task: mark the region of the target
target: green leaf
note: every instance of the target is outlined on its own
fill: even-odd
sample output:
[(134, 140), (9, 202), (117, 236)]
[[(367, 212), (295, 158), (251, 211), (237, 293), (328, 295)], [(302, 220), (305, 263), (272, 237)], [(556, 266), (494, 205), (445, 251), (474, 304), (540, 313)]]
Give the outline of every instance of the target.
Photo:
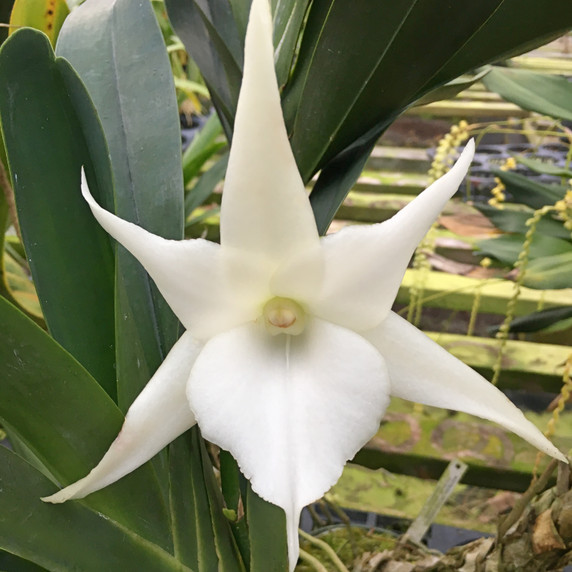
[[(84, 81), (101, 119), (109, 149), (115, 185), (115, 213), (165, 238), (179, 239), (183, 237), (183, 195), (180, 130), (174, 85), (169, 61), (158, 24), (148, 0), (103, 0), (84, 4), (72, 12), (61, 31), (56, 52), (70, 61)], [(118, 396), (120, 407), (126, 409), (150, 378), (178, 337), (178, 322), (141, 265), (122, 248), (117, 248), (116, 318)]]
[(242, 74), (244, 31), (250, 2), (243, 0), (235, 0), (231, 2), (188, 0), (164, 0), (169, 17), (175, 31), (199, 67), (227, 135), (230, 140)]
[(45, 568), (39, 566), (33, 563), (6, 552), (0, 550), (0, 569), (3, 572), (44, 572)]
[[(99, 461), (122, 426), (123, 416), (115, 404), (89, 374), (47, 334), (5, 300), (0, 299), (0, 420), (15, 445), (21, 444), (37, 468), (50, 475), (64, 486), (86, 475)], [(172, 545), (169, 522), (161, 493), (153, 472), (148, 464), (108, 487), (90, 496), (82, 502), (169, 551)], [(43, 494), (56, 492), (52, 483)], [(58, 507), (50, 506), (56, 512)]]
[(502, 181), (506, 188), (507, 192), (513, 196), (512, 202), (521, 203), (533, 209), (539, 209), (546, 205), (551, 205), (564, 197), (566, 191), (566, 187), (562, 186), (539, 183), (521, 174), (510, 171), (505, 171), (492, 167), (491, 172)]
[(491, 68), (490, 66), (485, 66), (484, 68), (474, 75), (461, 76), (431, 91), (422, 97), (415, 101), (414, 106), (419, 106), (428, 104), (434, 102), (453, 98), (461, 92), (467, 89), (479, 81), (488, 74)]
[(484, 0), (468, 4), (445, 0), (388, 2), (318, 0), (312, 3), (303, 36), (297, 63), (283, 96), (284, 111), (293, 149), (303, 178), (307, 180), (330, 160), (376, 126), (389, 122), (425, 94), (474, 68), (529, 48), (535, 42), (539, 43), (572, 25), (572, 13), (567, 2), (560, 0), (549, 0), (540, 4), (535, 0)]
[(212, 465), (206, 449), (205, 444), (196, 428), (195, 434), (191, 436), (195, 439), (196, 447), (200, 448), (204, 481), (205, 485), (205, 495), (208, 500), (216, 550), (220, 560), (219, 565), (221, 570), (228, 572), (245, 572), (245, 568), (230, 528), (230, 523), (224, 514), (223, 509), (223, 500), (221, 491), (218, 483), (215, 477)]
[(219, 455), (222, 494), (224, 498), (226, 508), (234, 513), (235, 517), (230, 525), (239, 550), (245, 563), (251, 560), (248, 528), (245, 516), (245, 500), (242, 495), (242, 485), (245, 485), (246, 480), (241, 474), (238, 465), (236, 461), (229, 452), (221, 449)]
[[(517, 210), (510, 208), (498, 208), (484, 204), (475, 204), (474, 206), (491, 221), (494, 226), (500, 230), (510, 233), (514, 233), (525, 234), (528, 229), (526, 222), (533, 217), (533, 210)], [(536, 231), (540, 234), (563, 239), (570, 240), (570, 232), (564, 226), (561, 221), (554, 219), (549, 213), (539, 220)]]
[[(358, 175), (377, 139), (395, 118), (421, 98), (460, 75), (490, 62), (522, 52), (563, 32), (572, 25), (572, 13), (566, 0), (547, 0), (541, 4), (535, 0), (484, 0), (467, 4), (447, 0), (398, 2), (358, 0), (352, 2), (279, 0), (272, 3), (275, 10), (275, 44), (278, 58), (277, 70), (282, 91), (283, 108), (293, 150), (304, 181), (308, 182), (319, 169), (324, 180), (314, 186), (321, 196), (314, 199), (313, 206), (321, 229), (341, 203)], [(166, 0), (170, 18), (176, 31), (203, 72), (227, 134), (230, 138), (241, 73), (242, 38), (243, 20), (250, 0), (233, 0), (231, 9), (214, 0)], [(212, 26), (220, 22), (224, 34)], [(298, 53), (300, 29), (303, 33)]]
[(572, 283), (572, 252), (566, 252), (532, 260), (528, 266), (523, 281), (524, 285), (531, 288), (542, 289), (558, 289), (569, 288)]
[(217, 560), (212, 550), (199, 549), (199, 532), (201, 525), (209, 525), (208, 520), (203, 517), (208, 508), (196, 503), (204, 500), (195, 491), (193, 479), (193, 473), (199, 471), (196, 460), (201, 458), (191, 450), (191, 434), (187, 432), (169, 445), (169, 460), (171, 481), (169, 488), (169, 499), (173, 532), (174, 554), (179, 561), (196, 571), (200, 572), (199, 560), (206, 562), (212, 568), (216, 568)]
[(170, 456), (171, 474), (176, 476), (170, 489), (174, 527), (175, 552), (178, 558), (199, 572), (208, 572), (219, 569), (228, 572), (243, 572), (243, 567), (230, 532), (229, 524), (222, 512), (222, 502), (211, 464), (205, 449), (198, 428), (195, 427), (171, 445)]
[(229, 156), (226, 152), (211, 168), (202, 175), (194, 186), (187, 194), (185, 201), (185, 209), (186, 219), (191, 216), (194, 209), (203, 204), (212, 194), (216, 185), (225, 177)]
[(205, 162), (226, 145), (225, 141), (221, 142), (218, 137), (222, 135), (222, 127), (219, 119), (217, 115), (213, 113), (195, 137), (183, 155), (182, 161), (184, 182), (185, 186), (195, 177), (198, 175)]
[(359, 140), (341, 153), (328, 163), (321, 172), (310, 195), (310, 201), (316, 221), (319, 234), (324, 236), (338, 209), (362, 171), (378, 139), (388, 125), (383, 125), (378, 129), (373, 129), (371, 133)]
[(524, 109), (560, 119), (572, 120), (572, 85), (566, 78), (517, 69), (494, 67), (483, 81), (488, 89), (499, 94), (506, 100), (516, 104)]
[[(17, 205), (24, 244), (46, 322), (53, 337), (80, 361), (111, 396), (115, 395), (113, 308), (113, 261), (111, 245), (107, 236), (95, 221), (80, 194), (80, 169), (84, 164), (94, 192), (105, 204), (105, 195), (112, 192), (107, 150), (95, 117), (83, 88), (65, 61), (55, 59), (49, 41), (42, 33), (24, 28), (9, 38), (0, 50), (0, 80), (5, 89), (0, 90), (0, 116)], [(84, 136), (84, 126), (76, 113), (73, 100), (82, 101), (84, 114), (92, 113), (90, 138)]]
[[(518, 258), (519, 254), (522, 249), (525, 238), (524, 234), (512, 234), (508, 235), (504, 235), (493, 238), (475, 241), (482, 254), (493, 257), (505, 264), (509, 265), (513, 265)], [(551, 256), (557, 254), (572, 253), (572, 244), (568, 241), (536, 233), (532, 240), (528, 257), (532, 260)]]
[(517, 162), (524, 165), (537, 173), (567, 178), (572, 178), (572, 171), (547, 162), (532, 158), (519, 155), (516, 155), (515, 158)]
[(279, 507), (261, 499), (248, 484), (247, 495), (247, 505), (246, 510), (250, 539), (251, 553), (250, 572), (287, 572), (289, 568), (286, 537), (286, 521), (284, 511)]
[(15, 0), (10, 19), (10, 26), (12, 31), (24, 27), (31, 27), (43, 32), (47, 35), (52, 45), (55, 45), (57, 37), (63, 23), (69, 12), (66, 0)]
[[(510, 333), (524, 333), (537, 332), (553, 326), (559, 322), (572, 318), (572, 306), (560, 306), (546, 309), (529, 314), (525, 316), (520, 316), (516, 318), (510, 323)], [(498, 331), (498, 326), (492, 332)]]
[(293, 61), (295, 57), (296, 47), (305, 16), (310, 2), (309, 0), (271, 0), (274, 18), (274, 38), (276, 70), (279, 86), (283, 87), (289, 79)]
[(5, 447), (0, 448), (0, 548), (37, 564), (49, 570), (81, 570), (87, 572), (99, 572), (103, 570), (125, 570), (190, 571), (176, 560), (172, 555), (98, 512), (77, 502), (71, 502), (56, 506), (44, 503), (39, 498), (52, 492), (53, 486), (47, 478)]

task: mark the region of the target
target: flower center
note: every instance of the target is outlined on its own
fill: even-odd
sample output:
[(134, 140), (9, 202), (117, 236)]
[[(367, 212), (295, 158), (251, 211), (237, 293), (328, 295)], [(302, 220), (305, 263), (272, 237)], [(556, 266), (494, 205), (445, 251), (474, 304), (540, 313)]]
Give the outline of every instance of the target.
[(268, 332), (273, 335), (283, 334), (298, 335), (304, 330), (305, 322), (305, 312), (299, 304), (292, 300), (287, 298), (275, 297), (268, 301), (263, 308), (263, 312), (264, 322)]

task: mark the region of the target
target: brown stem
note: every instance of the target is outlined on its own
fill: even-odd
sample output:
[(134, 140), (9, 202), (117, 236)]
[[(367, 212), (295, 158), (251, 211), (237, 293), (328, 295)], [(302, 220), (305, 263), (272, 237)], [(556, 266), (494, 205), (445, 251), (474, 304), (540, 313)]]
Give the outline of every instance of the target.
[(547, 484), (559, 461), (553, 458), (539, 478), (532, 481), (528, 489), (516, 503), (511, 511), (498, 525), (497, 540), (497, 544), (501, 542), (503, 538), (508, 531), (519, 519), (525, 509), (534, 497), (545, 489)]

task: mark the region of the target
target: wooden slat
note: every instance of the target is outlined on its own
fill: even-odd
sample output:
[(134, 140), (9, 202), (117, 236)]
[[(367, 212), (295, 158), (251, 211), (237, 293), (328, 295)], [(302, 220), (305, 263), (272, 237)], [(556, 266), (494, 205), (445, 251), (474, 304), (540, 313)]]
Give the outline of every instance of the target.
[[(506, 315), (508, 301), (512, 298), (514, 290), (514, 283), (508, 280), (492, 279), (485, 281), (478, 279), (432, 271), (422, 274), (418, 270), (408, 269), (405, 275), (396, 300), (399, 304), (407, 304), (410, 296), (410, 291), (424, 280), (424, 305), (431, 307), (438, 307), (453, 310), (470, 310), (472, 306), (477, 287), (481, 289), (481, 300), (480, 311), (488, 313)], [(572, 289), (554, 290), (535, 290), (523, 287), (515, 308), (516, 315), (524, 315), (537, 310), (540, 303), (546, 308), (572, 304)]]
[(412, 116), (427, 116), (445, 118), (465, 118), (469, 120), (480, 118), (495, 119), (511, 117), (528, 117), (531, 113), (511, 103), (500, 101), (477, 100), (471, 101), (466, 101), (455, 99), (435, 102), (422, 106), (412, 107), (407, 110), (406, 114)]
[[(391, 472), (423, 478), (438, 479), (451, 458), (458, 458), (469, 464), (469, 469), (462, 480), (465, 484), (516, 491), (524, 491), (530, 482), (537, 455), (536, 449), (522, 439), (492, 423), (461, 413), (452, 413), (440, 409), (427, 407), (417, 412), (414, 405), (404, 400), (394, 399), (376, 436), (356, 455), (353, 462), (372, 469), (384, 468)], [(572, 435), (570, 430), (572, 415), (564, 412), (560, 423), (556, 427), (556, 435), (552, 441), (563, 451), (568, 451), (572, 445)], [(550, 413), (526, 415), (540, 428), (545, 429)], [(548, 461), (544, 457), (542, 465)]]
[[(499, 389), (527, 390), (532, 392), (539, 391), (558, 393), (562, 385), (562, 378), (564, 362), (572, 352), (572, 348), (567, 346), (512, 340), (508, 340), (503, 353), (502, 368), (498, 384)], [(460, 335), (435, 332), (426, 332), (432, 339), (462, 361), (481, 373), (485, 377), (491, 380), (499, 349), (499, 341), (493, 338), (472, 337)]]

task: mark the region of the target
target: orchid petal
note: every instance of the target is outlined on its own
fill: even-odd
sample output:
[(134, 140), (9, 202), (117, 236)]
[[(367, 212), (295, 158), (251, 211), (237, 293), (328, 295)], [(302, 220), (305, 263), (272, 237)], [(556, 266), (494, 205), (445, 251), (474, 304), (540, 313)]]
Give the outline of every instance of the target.
[(99, 206), (90, 193), (85, 175), (82, 171), (82, 193), (97, 220), (106, 231), (139, 260), (156, 284), (161, 293), (184, 326), (198, 338), (204, 338), (256, 317), (261, 299), (268, 295), (268, 278), (272, 269), (265, 261), (236, 252), (222, 252), (220, 246), (212, 242), (200, 239), (192, 240), (168, 240), (153, 234), (138, 226), (118, 217)]
[(419, 243), (436, 219), (446, 203), (457, 190), (466, 174), (474, 154), (474, 142), (470, 140), (457, 162), (448, 173), (435, 182), (389, 220), (375, 225), (346, 227), (337, 233), (323, 238), (324, 274), (323, 287), (310, 303), (310, 310), (319, 317), (358, 331), (365, 331), (379, 324), (389, 312), (410, 259)]
[(223, 247), (264, 254), (277, 261), (295, 251), (318, 242), (318, 234), (311, 207), (290, 146), (284, 122), (274, 65), (274, 51), (272, 37), (272, 20), (268, 0), (253, 0), (245, 43), (245, 58), (243, 78), (234, 126), (234, 131), (222, 201), (221, 216), (221, 243)]
[(523, 414), (504, 394), (479, 374), (427, 337), (419, 330), (392, 311), (383, 323), (365, 335), (386, 359), (391, 381), (391, 395), (432, 406), (465, 412), (497, 423), (518, 435), (545, 453), (562, 461), (566, 461), (565, 457)]
[(85, 477), (43, 500), (52, 503), (62, 503), (73, 498), (82, 498), (113, 483), (134, 470), (150, 459), (174, 439), (193, 426), (196, 421), (185, 396), (185, 389), (193, 363), (200, 351), (201, 345), (187, 331), (173, 347), (165, 360), (128, 410), (122, 429), (98, 465)]
[(313, 318), (300, 336), (269, 335), (261, 324), (249, 324), (224, 333), (207, 342), (192, 371), (188, 388), (188, 397), (204, 437), (231, 452), (254, 489), (260, 496), (284, 509), (286, 514), (291, 569), (295, 565), (298, 554), (297, 530), (300, 511), (307, 504), (319, 498), (337, 481), (345, 464), (376, 431), (389, 400), (387, 374), (383, 359), (371, 344), (350, 330)]

